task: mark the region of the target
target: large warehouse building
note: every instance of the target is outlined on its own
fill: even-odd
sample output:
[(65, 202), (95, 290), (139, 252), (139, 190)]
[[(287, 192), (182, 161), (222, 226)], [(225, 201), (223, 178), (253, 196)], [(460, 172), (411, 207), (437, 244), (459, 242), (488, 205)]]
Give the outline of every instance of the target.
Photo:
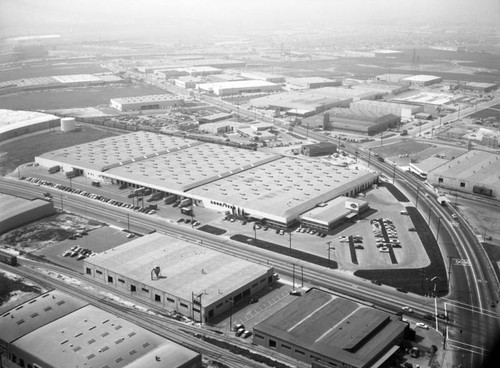
[(283, 111), (292, 116), (307, 117), (312, 116), (334, 107), (344, 107), (348, 106), (352, 99), (348, 98), (331, 97), (316, 93), (316, 90), (310, 91), (306, 90), (304, 91), (298, 91), (274, 94), (269, 96), (253, 99), (250, 102), (250, 106), (257, 108)]
[(20, 111), (0, 109), (0, 142), (12, 138), (22, 135), (46, 129), (58, 128), (60, 125), (60, 118), (54, 115), (29, 111)]
[(127, 111), (134, 111), (151, 110), (164, 109), (175, 106), (180, 106), (184, 105), (184, 99), (168, 94), (161, 94), (159, 95), (151, 95), (131, 97), (119, 98), (115, 98), (110, 100), (110, 105), (111, 107), (124, 112)]
[(201, 367), (201, 355), (136, 325), (68, 295), (54, 290), (43, 294), (3, 314), (0, 318), (0, 348), (4, 349), (7, 357), (15, 366), (33, 368), (105, 367), (126, 368), (148, 367), (169, 368), (194, 368)]
[(274, 271), (272, 267), (263, 266), (175, 238), (157, 233), (153, 233), (119, 246), (93, 257), (85, 259), (84, 268), (86, 276), (157, 305), (169, 311), (174, 311), (204, 323), (229, 310), (232, 304), (248, 301), (252, 295), (262, 290), (274, 282)]
[(327, 201), (342, 195), (352, 196), (378, 182), (377, 174), (359, 169), (332, 166), (316, 161), (277, 155), (259, 151), (252, 151), (177, 137), (145, 132), (136, 132), (49, 152), (35, 158), (36, 162), (47, 168), (60, 164), (62, 172), (75, 170), (79, 174), (106, 184), (127, 185), (133, 187), (146, 187), (156, 191), (194, 199), (194, 204), (218, 211), (229, 211), (235, 215), (264, 219), (275, 226), (286, 228), (299, 220), (300, 214), (313, 208), (319, 203)]
[(398, 345), (403, 339), (404, 330), (408, 327), (407, 323), (398, 321), (395, 316), (357, 303), (318, 289), (311, 289), (304, 295), (254, 327), (253, 332), (253, 342), (318, 367), (338, 367), (359, 368), (378, 367), (399, 349)]
[(268, 92), (272, 92), (281, 90), (281, 85), (265, 81), (259, 80), (244, 80), (240, 81), (233, 81), (214, 83), (208, 83), (198, 84), (197, 88), (201, 90), (213, 93), (219, 96), (223, 96), (232, 95), (243, 93)]
[(321, 127), (326, 130), (332, 130), (344, 132), (349, 132), (366, 135), (370, 136), (381, 132), (387, 129), (398, 125), (401, 120), (401, 116), (374, 111), (367, 112), (354, 109), (337, 108), (327, 111), (324, 116), (319, 115), (306, 118), (302, 122), (303, 126), (307, 125), (311, 128), (317, 127)]
[(0, 193), (0, 234), (19, 227), (30, 222), (46, 217), (55, 213), (53, 202), (34, 197), (20, 198), (18, 195), (14, 196)]
[(428, 180), (432, 185), (453, 190), (469, 193), (481, 194), (489, 197), (498, 198), (500, 195), (500, 182), (499, 178), (500, 168), (500, 155), (493, 153), (482, 151), (472, 150), (430, 171), (427, 176)]

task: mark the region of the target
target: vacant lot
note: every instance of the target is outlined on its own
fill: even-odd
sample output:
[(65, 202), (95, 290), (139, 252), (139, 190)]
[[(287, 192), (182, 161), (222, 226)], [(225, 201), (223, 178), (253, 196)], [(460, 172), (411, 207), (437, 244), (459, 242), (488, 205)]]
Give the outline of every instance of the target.
[(103, 105), (109, 105), (111, 98), (129, 97), (153, 94), (162, 94), (166, 92), (156, 87), (142, 86), (116, 86), (85, 88), (70, 88), (57, 90), (34, 92), (29, 92), (12, 95), (0, 96), (0, 106), (5, 109), (26, 110), (48, 110), (74, 108), (91, 107)]
[(16, 169), (19, 165), (34, 161), (34, 157), (46, 152), (83, 143), (89, 142), (108, 137), (117, 135), (117, 133), (107, 130), (85, 125), (81, 125), (79, 130), (65, 133), (58, 131), (41, 133), (4, 143), (0, 144), (0, 175), (4, 176)]

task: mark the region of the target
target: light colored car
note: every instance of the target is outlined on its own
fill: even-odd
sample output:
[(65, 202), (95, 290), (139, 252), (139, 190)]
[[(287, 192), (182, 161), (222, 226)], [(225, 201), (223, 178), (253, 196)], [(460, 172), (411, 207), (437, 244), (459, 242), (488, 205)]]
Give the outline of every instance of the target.
[(427, 329), (425, 330), (429, 329), (429, 326), (426, 324), (421, 322), (417, 322), (416, 325), (416, 327), (422, 328), (423, 329)]
[(247, 330), (246, 330), (242, 333), (241, 337), (244, 338), (246, 338), (252, 335), (252, 332)]
[(385, 253), (389, 253), (389, 248), (385, 247), (381, 247), (379, 250), (379, 252)]
[(458, 219), (458, 215), (454, 214), (453, 214), (450, 216), (454, 219)]
[(402, 309), (404, 311), (409, 313), (413, 313), (414, 312), (413, 309), (407, 306), (403, 306)]
[(69, 250), (67, 251), (62, 255), (65, 257), (67, 257), (71, 255), (72, 251)]

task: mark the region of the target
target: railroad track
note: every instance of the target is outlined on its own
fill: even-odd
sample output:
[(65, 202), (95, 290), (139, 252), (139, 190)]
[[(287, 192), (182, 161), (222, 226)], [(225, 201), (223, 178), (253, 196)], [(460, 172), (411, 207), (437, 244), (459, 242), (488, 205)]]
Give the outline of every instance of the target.
[[(235, 354), (224, 348), (203, 340), (202, 335), (243, 349), (247, 349), (257, 355), (272, 357), (277, 361), (287, 366), (303, 368), (309, 366), (286, 356), (278, 356), (272, 352), (262, 347), (252, 345), (225, 335), (218, 334), (199, 325), (192, 325), (161, 315), (162, 311), (153, 305), (118, 292), (114, 289), (98, 283), (90, 279), (82, 279), (87, 287), (83, 287), (73, 282), (66, 282), (65, 277), (81, 280), (82, 274), (50, 264), (39, 264), (33, 261), (20, 260), (20, 267), (5, 266), (8, 270), (34, 282), (47, 289), (57, 289), (138, 325), (190, 349), (201, 353), (205, 359), (220, 362), (232, 367), (267, 367), (267, 365), (255, 361), (244, 356)], [(118, 299), (132, 300), (147, 307), (128, 306), (110, 297), (102, 296), (102, 292), (118, 295)]]

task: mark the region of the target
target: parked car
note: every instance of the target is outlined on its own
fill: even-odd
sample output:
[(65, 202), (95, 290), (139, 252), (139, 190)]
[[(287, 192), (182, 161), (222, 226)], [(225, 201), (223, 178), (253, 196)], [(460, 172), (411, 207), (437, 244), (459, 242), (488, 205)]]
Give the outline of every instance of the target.
[(238, 329), (235, 333), (235, 335), (239, 337), (240, 336), (245, 332), (245, 329), (243, 328)]
[(245, 329), (245, 326), (242, 324), (239, 323), (233, 326), (233, 331), (235, 332), (239, 330), (240, 329)]
[(297, 290), (290, 290), (289, 293), (291, 295), (297, 296), (301, 296), (301, 292)]
[(408, 292), (405, 288), (401, 287), (397, 287), (396, 290), (403, 293), (407, 293)]
[(429, 329), (429, 326), (424, 323), (420, 322), (417, 322), (416, 325), (416, 327), (422, 328), (423, 329), (427, 329), (425, 330)]
[(252, 332), (251, 332), (247, 330), (246, 330), (242, 333), (241, 337), (243, 338), (246, 338), (252, 335)]

